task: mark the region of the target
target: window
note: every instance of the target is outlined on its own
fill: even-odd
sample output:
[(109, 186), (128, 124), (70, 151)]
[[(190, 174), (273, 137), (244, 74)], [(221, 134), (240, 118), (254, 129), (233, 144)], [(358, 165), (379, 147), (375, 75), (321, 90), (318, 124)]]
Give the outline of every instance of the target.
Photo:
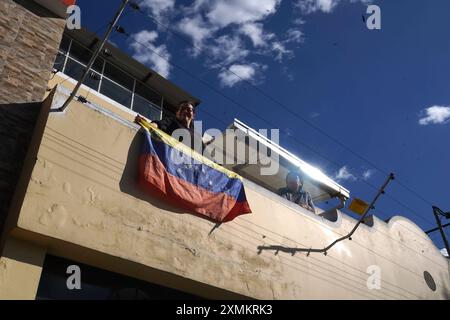
[[(66, 65), (64, 72), (66, 74), (72, 78), (79, 81), (85, 69), (85, 67), (71, 58), (69, 58)], [(89, 73), (85, 80), (83, 84), (95, 90), (98, 90), (99, 84), (100, 76), (101, 75), (92, 70), (92, 77)]]
[(129, 108), (131, 107), (132, 93), (132, 91), (126, 89), (115, 83), (110, 80), (103, 78), (102, 83), (100, 90), (100, 94), (101, 93), (119, 103)]
[(64, 35), (61, 41), (60, 47), (59, 50), (65, 54), (65, 52), (66, 54), (69, 50), (71, 39)]
[[(92, 56), (92, 52), (78, 44), (77, 42), (73, 41), (72, 44), (70, 51), (69, 56), (85, 65), (86, 65), (90, 62), (89, 61)], [(99, 58), (97, 58), (93, 65), (92, 69), (98, 72), (102, 72), (103, 66), (103, 59)]]
[(160, 120), (161, 118), (161, 110), (157, 107), (155, 106), (149, 101), (136, 94), (135, 93), (134, 99), (133, 106), (132, 110), (146, 117), (151, 120)]
[(134, 80), (133, 78), (129, 76), (124, 72), (109, 63), (106, 63), (104, 72), (104, 76), (110, 79), (124, 87), (132, 91), (133, 90)]
[[(106, 62), (102, 57), (96, 59), (90, 72), (87, 76), (83, 84), (99, 92), (122, 105), (135, 111), (153, 120), (161, 120), (161, 106), (163, 102), (163, 97), (158, 93), (147, 86), (138, 82), (126, 72), (109, 62)], [(54, 68), (64, 73), (68, 76), (76, 80), (80, 79), (92, 55), (92, 51), (82, 45), (76, 41), (64, 35), (61, 44), (60, 48), (54, 63)]]
[(142, 98), (150, 102), (159, 107), (161, 106), (162, 100), (162, 96), (150, 88), (141, 83), (136, 83), (135, 93), (138, 95)]
[(66, 58), (66, 56), (64, 53), (60, 52), (58, 52), (56, 56), (53, 68), (59, 71), (63, 71)]

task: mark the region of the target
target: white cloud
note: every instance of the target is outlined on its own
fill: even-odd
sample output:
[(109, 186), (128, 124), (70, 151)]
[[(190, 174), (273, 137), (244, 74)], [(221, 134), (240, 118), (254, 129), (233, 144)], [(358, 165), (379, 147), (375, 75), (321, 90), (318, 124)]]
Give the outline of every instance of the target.
[(258, 69), (262, 69), (265, 67), (254, 63), (252, 64), (234, 64), (229, 67), (228, 70), (224, 70), (219, 74), (219, 78), (223, 86), (231, 87), (238, 83), (238, 82), (246, 80), (247, 81), (252, 81), (255, 77)]
[(303, 14), (309, 14), (317, 11), (321, 11), (327, 13), (331, 12), (334, 8), (338, 4), (339, 0), (298, 0), (295, 4), (295, 6), (299, 8)]
[(299, 26), (304, 25), (306, 23), (304, 19), (302, 17), (298, 17), (293, 20), (293, 24)]
[(243, 25), (242, 25), (240, 29), (240, 32), (248, 36), (251, 40), (255, 48), (256, 47), (262, 47), (267, 46), (267, 41), (274, 38), (275, 36), (274, 34), (270, 33), (264, 33), (262, 23), (247, 23)]
[[(174, 26), (179, 31), (192, 39), (193, 46), (187, 49), (195, 57), (199, 57), (202, 53), (207, 67), (212, 68), (240, 66), (250, 66), (247, 71), (253, 70), (257, 74), (256, 70), (266, 68), (254, 68), (256, 64), (248, 61), (250, 56), (265, 57), (273, 57), (276, 61), (281, 62), (286, 58), (292, 58), (294, 54), (293, 48), (304, 41), (302, 26), (305, 22), (303, 15), (318, 11), (331, 13), (338, 4), (345, 1), (366, 3), (371, 0), (294, 0), (296, 11), (301, 13), (294, 17), (292, 28), (288, 28), (284, 34), (275, 34), (266, 29), (268, 18), (276, 14), (281, 5), (281, 0), (194, 0), (185, 2), (172, 0), (138, 0), (141, 7), (146, 10), (157, 20), (166, 25)], [(150, 52), (136, 43), (130, 45), (134, 51), (134, 57), (140, 61), (149, 65), (164, 76), (168, 76), (170, 72), (170, 64), (163, 58), (170, 59), (170, 55), (165, 44), (158, 46), (155, 43), (158, 33), (139, 33), (135, 36), (141, 36), (146, 45), (152, 48), (156, 53)], [(222, 72), (220, 78), (223, 83), (234, 85), (238, 83)], [(293, 74), (284, 72), (289, 79), (293, 80)], [(250, 42), (253, 46), (252, 51), (249, 50)], [(166, 32), (162, 27), (158, 32)], [(158, 57), (159, 53), (165, 58)]]
[(163, 18), (163, 16), (169, 13), (173, 10), (174, 10), (175, 0), (141, 0), (139, 3), (140, 7), (144, 8), (149, 10), (155, 18), (159, 20)]
[(366, 180), (370, 179), (373, 175), (375, 172), (375, 170), (371, 169), (367, 169), (369, 170), (365, 170), (362, 175), (363, 179)]
[(183, 18), (178, 24), (178, 29), (183, 33), (191, 37), (193, 41), (194, 45), (194, 55), (198, 55), (202, 49), (204, 41), (211, 37), (215, 30), (210, 26), (206, 25), (201, 16), (202, 15), (197, 15), (191, 18)]
[(335, 173), (334, 179), (338, 181), (347, 181), (345, 180), (356, 181), (357, 179), (357, 177), (351, 173), (347, 167), (348, 166), (342, 166), (336, 174)]
[(249, 52), (245, 47), (241, 39), (237, 36), (224, 35), (215, 39), (214, 43), (207, 48), (212, 58), (216, 60), (211, 62), (214, 63), (218, 62), (222, 65), (229, 65), (243, 59), (248, 56)]
[(419, 120), (419, 124), (425, 126), (425, 125), (434, 124), (443, 124), (447, 122), (450, 118), (450, 107), (444, 106), (432, 106), (427, 108), (423, 110), (424, 116), (420, 119)]
[(289, 29), (288, 29), (285, 41), (283, 42), (288, 43), (292, 42), (295, 43), (302, 43), (304, 40), (304, 36), (303, 32), (297, 29), (293, 28)]
[(293, 52), (291, 50), (287, 49), (284, 43), (277, 41), (276, 41), (272, 43), (272, 49), (275, 55), (275, 60), (281, 62), (284, 57), (286, 56), (291, 57), (293, 56)]
[[(342, 0), (298, 0), (294, 3), (294, 7), (295, 7), (301, 10), (302, 14), (307, 15), (319, 11), (326, 13), (331, 13), (338, 5)], [(362, 2), (360, 3), (367, 4), (373, 0), (350, 0), (351, 3)]]
[(158, 33), (154, 31), (143, 30), (133, 35), (132, 36), (132, 41), (130, 45), (131, 48), (134, 52), (132, 57), (144, 64), (148, 65), (153, 69), (164, 77), (168, 78), (170, 73), (171, 67), (169, 62), (171, 57), (167, 49), (166, 45), (156, 46), (154, 43), (158, 37)]
[(250, 22), (260, 21), (270, 15), (275, 13), (281, 0), (231, 0), (227, 1), (219, 0), (215, 0), (207, 2), (209, 6), (208, 11), (206, 15), (211, 23), (220, 27), (225, 27), (231, 24), (242, 24)]

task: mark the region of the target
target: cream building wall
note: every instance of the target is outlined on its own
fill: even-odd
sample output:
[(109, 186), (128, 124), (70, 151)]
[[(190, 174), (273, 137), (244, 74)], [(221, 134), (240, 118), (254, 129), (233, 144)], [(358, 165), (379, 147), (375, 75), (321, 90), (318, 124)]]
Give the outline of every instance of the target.
[[(25, 171), (8, 222), (11, 237), (40, 247), (39, 252), (45, 252), (209, 298), (304, 299), (450, 299), (449, 261), (443, 257), (423, 231), (408, 219), (398, 216), (386, 223), (374, 217), (374, 226), (361, 225), (350, 241), (341, 242), (324, 255), (259, 250), (259, 246), (279, 245), (288, 248), (323, 247), (351, 230), (357, 221), (339, 212), (337, 222), (332, 222), (308, 212), (249, 181), (245, 181), (247, 198), (254, 213), (239, 217), (214, 229), (214, 223), (182, 211), (145, 194), (137, 186), (137, 160), (142, 139), (138, 126), (132, 123), (133, 113), (113, 112), (114, 107), (74, 102), (62, 113), (48, 111), (61, 105), (69, 92), (60, 86), (56, 92), (48, 97), (35, 132), (34, 148), (29, 155), (29, 177)], [(14, 275), (1, 272), (0, 297), (16, 297), (8, 288)], [(381, 278), (380, 289), (369, 289), (367, 285), (371, 268), (379, 268)], [(424, 271), (432, 276), (436, 289), (424, 280)], [(6, 257), (0, 265), (11, 263)], [(32, 272), (40, 272), (38, 263)], [(34, 288), (29, 288), (27, 295), (32, 295)]]

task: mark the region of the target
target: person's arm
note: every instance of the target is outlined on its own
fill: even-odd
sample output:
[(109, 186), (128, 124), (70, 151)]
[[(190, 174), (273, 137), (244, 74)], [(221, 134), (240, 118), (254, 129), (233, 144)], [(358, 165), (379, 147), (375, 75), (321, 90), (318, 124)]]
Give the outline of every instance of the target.
[(278, 190), (277, 194), (282, 197), (288, 200), (289, 200), (287, 194), (287, 190), (284, 188), (282, 188)]
[(309, 194), (308, 192), (308, 205), (313, 212), (316, 213), (315, 205), (314, 204), (310, 195)]
[(144, 117), (139, 114), (137, 114), (135, 118), (135, 122), (138, 123), (141, 121), (147, 122), (148, 123), (153, 127), (157, 129), (158, 128), (158, 124)]

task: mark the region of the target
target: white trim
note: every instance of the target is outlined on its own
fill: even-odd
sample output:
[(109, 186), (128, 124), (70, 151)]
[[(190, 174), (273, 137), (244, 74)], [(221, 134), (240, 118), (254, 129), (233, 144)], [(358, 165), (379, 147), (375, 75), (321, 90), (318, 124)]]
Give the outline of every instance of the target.
[(100, 84), (99, 82), (99, 87), (98, 91), (100, 91), (103, 81), (105, 67), (106, 65), (106, 61), (107, 60), (103, 59), (102, 71), (100, 77), (101, 75)]
[(131, 104), (131, 108), (133, 111), (134, 103), (135, 94), (136, 86), (136, 79), (133, 78), (133, 88), (132, 93)]
[[(109, 81), (125, 90), (130, 92), (133, 93), (133, 91), (127, 88), (116, 82), (108, 77), (104, 75), (104, 68), (106, 64), (106, 61), (102, 58), (104, 61), (104, 65), (102, 66), (103, 70), (102, 71), (101, 76)], [(76, 59), (72, 56), (69, 53), (68, 58), (76, 62), (86, 68), (88, 66)], [(92, 68), (89, 70), (99, 74), (101, 74), (100, 73)], [(136, 79), (132, 78), (134, 82), (134, 80)], [(99, 85), (99, 90), (101, 89)], [(65, 69), (64, 70), (65, 72)]]
[[(276, 152), (281, 156), (299, 168), (305, 173), (315, 180), (327, 186), (341, 195), (348, 199), (350, 196), (350, 191), (346, 189), (327, 176), (322, 172), (318, 169), (301, 159), (294, 155), (290, 152), (266, 137), (265, 137), (258, 132), (252, 128), (248, 126), (238, 119), (234, 119), (232, 126), (246, 133), (258, 141), (269, 147), (272, 151)], [(310, 174), (314, 171), (314, 175)]]
[(69, 56), (69, 55), (72, 45), (73, 40), (71, 39), (70, 38), (69, 46), (66, 53), (65, 54), (65, 59), (62, 71), (64, 71), (66, 67)]
[(164, 97), (165, 96), (161, 95), (161, 100), (160, 115), (160, 119), (162, 119), (163, 115), (164, 98)]

